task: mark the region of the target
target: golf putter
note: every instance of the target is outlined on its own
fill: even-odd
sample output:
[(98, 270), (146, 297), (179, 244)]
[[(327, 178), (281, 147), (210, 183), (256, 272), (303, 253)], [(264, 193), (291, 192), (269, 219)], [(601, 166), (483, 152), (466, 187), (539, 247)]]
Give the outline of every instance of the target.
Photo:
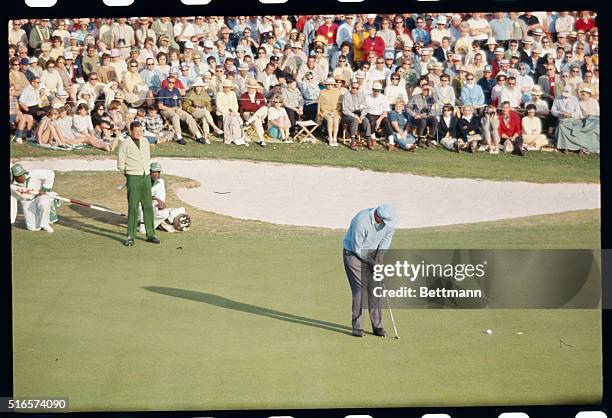
[[(398, 334), (398, 333), (394, 317), (390, 304), (389, 299), (389, 298), (385, 293), (387, 303), (389, 310), (390, 315), (394, 331), (395, 337), (395, 339), (400, 339), (400, 337)], [(384, 280), (382, 283), (383, 290), (385, 290), (384, 284)]]

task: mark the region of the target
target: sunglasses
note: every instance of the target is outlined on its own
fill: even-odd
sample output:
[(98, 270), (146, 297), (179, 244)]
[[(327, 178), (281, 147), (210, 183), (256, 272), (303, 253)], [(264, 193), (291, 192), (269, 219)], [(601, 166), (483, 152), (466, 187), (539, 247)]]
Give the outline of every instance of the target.
[(99, 79), (97, 78), (90, 78), (91, 81), (96, 81)]
[(130, 68), (138, 68), (138, 65), (130, 65)]

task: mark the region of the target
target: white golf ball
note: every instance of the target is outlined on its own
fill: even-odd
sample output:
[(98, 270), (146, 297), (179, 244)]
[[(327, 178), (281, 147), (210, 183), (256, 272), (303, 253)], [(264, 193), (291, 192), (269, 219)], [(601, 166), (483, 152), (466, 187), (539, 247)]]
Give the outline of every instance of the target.
[(487, 329), (486, 332), (489, 336), (490, 335), (493, 333), (492, 329)]

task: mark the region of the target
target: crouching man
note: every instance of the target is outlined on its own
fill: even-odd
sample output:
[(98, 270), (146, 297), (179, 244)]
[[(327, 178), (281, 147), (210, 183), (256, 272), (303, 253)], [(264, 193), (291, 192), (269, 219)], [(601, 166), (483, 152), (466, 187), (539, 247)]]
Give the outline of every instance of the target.
[(29, 172), (25, 170), (21, 164), (16, 164), (11, 167), (12, 180), (11, 181), (11, 224), (14, 224), (17, 216), (18, 208), (18, 202), (20, 202), (25, 220), (27, 229), (31, 231), (36, 231), (43, 230), (49, 233), (55, 232), (50, 225), (50, 219), (54, 203), (52, 198), (49, 194), (52, 189), (54, 181), (54, 172), (50, 170), (38, 169)]
[[(191, 225), (191, 219), (185, 212), (185, 208), (168, 208), (165, 203), (166, 199), (165, 183), (161, 175), (162, 168), (160, 163), (155, 162), (150, 163), (150, 174), (152, 186), (151, 192), (153, 201), (154, 228), (163, 230), (168, 232), (185, 231), (189, 229)], [(144, 233), (145, 231), (142, 209), (139, 207), (139, 232)]]

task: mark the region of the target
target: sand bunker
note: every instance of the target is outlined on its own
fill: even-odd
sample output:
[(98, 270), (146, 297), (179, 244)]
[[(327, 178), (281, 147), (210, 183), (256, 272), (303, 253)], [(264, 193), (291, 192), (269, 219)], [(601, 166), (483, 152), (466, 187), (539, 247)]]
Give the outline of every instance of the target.
[[(244, 219), (251, 219), (280, 224), (332, 228), (346, 228), (356, 211), (385, 202), (392, 203), (397, 209), (399, 228), (413, 228), (488, 221), (584, 209), (600, 208), (600, 186), (596, 184), (544, 184), (430, 177), (407, 174), (374, 172), (350, 168), (322, 167), (256, 162), (199, 159), (155, 158), (161, 163), (165, 173), (197, 180), (202, 186), (192, 189), (178, 189), (178, 197), (187, 203), (203, 210)], [(78, 159), (24, 160), (25, 169), (46, 168), (58, 171), (116, 171), (116, 161), (112, 159), (96, 160)], [(85, 200), (89, 196), (77, 196)]]

